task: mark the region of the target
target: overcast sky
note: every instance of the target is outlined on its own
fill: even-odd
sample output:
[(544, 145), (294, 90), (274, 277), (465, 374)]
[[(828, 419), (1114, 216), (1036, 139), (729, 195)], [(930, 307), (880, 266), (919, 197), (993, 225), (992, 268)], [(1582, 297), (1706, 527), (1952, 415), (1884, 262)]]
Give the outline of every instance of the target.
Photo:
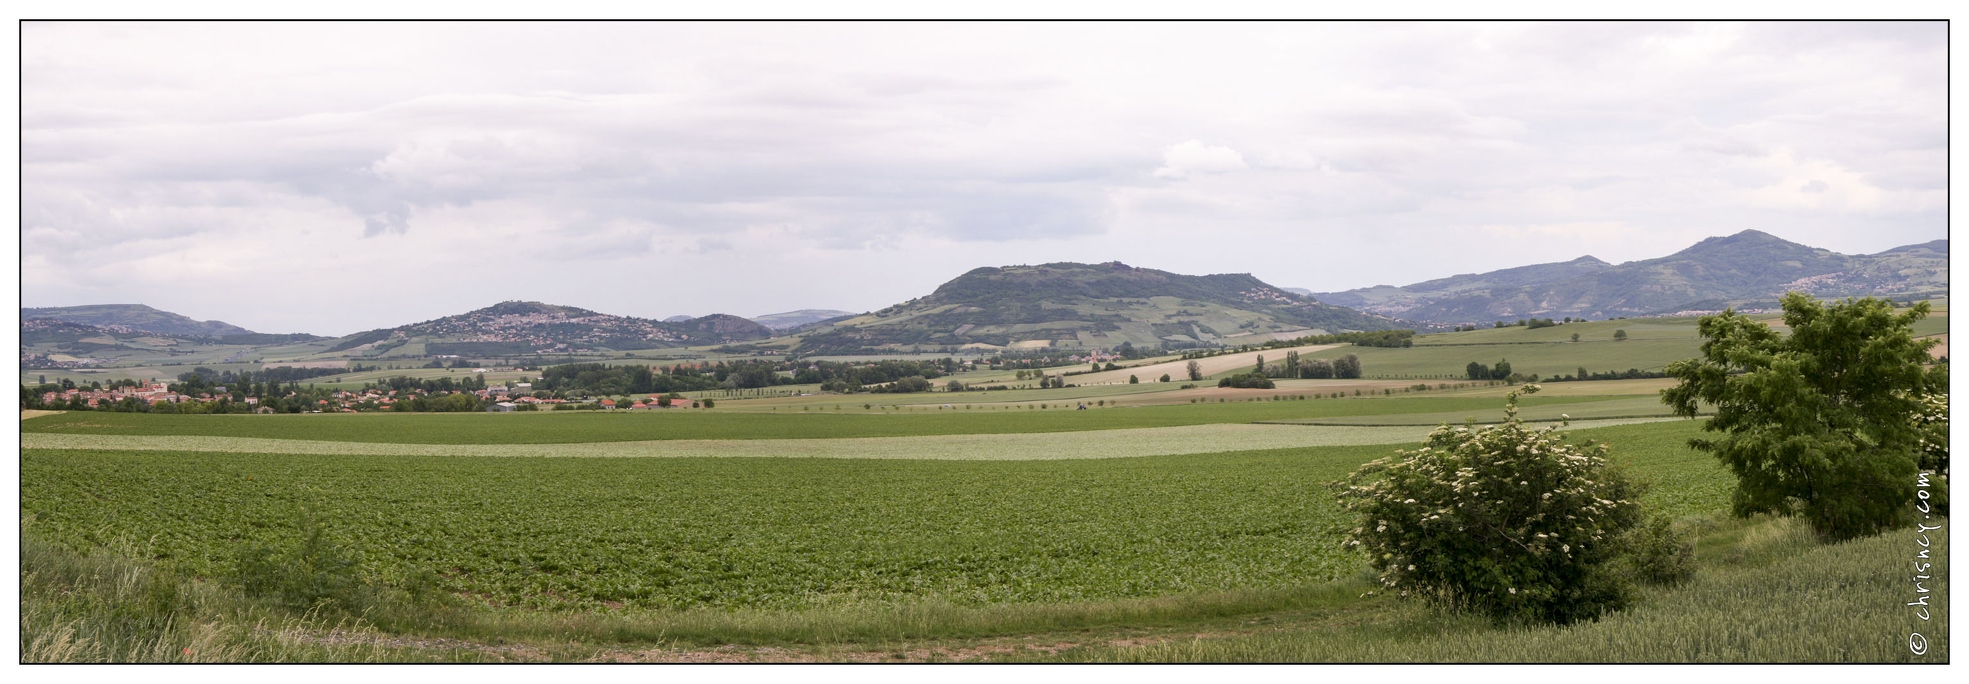
[(638, 316), (771, 313), (807, 307), (867, 311), (921, 295), (972, 267), (1054, 261), (1115, 261), (1189, 274), (1247, 272), (1276, 285), (1335, 291), (1593, 255), (1614, 263), (1666, 255), (1706, 237), (1753, 228), (1814, 246), (1861, 254), (1946, 237), (1946, 27), (1939, 23), (1681, 24), (1677, 23), (889, 24), (60, 24), (22, 26), (22, 288), (25, 307), (132, 302), (263, 331), (337, 335), (445, 316), (515, 298)]

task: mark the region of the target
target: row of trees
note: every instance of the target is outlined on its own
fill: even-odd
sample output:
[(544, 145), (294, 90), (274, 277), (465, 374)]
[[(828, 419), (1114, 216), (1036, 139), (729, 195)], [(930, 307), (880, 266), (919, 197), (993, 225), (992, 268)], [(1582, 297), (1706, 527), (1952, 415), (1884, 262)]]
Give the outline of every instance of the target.
[[(1303, 378), (1308, 379), (1352, 379), (1362, 377), (1362, 365), (1357, 355), (1349, 354), (1333, 359), (1318, 358), (1302, 360), (1297, 351), (1289, 351), (1283, 362), (1267, 364), (1263, 355), (1258, 355), (1252, 373), (1265, 377), (1285, 379)], [(1193, 375), (1201, 375), (1194, 368)]]

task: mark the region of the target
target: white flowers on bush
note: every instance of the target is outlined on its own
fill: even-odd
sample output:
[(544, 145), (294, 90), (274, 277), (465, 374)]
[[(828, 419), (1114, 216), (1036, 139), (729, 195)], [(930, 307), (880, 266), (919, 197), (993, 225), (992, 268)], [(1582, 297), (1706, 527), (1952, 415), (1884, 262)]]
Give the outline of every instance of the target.
[[(1348, 536), (1348, 547), (1365, 547), (1383, 586), (1482, 609), (1495, 615), (1522, 614), (1565, 621), (1620, 604), (1619, 591), (1606, 589), (1598, 568), (1613, 558), (1613, 544), (1601, 544), (1639, 523), (1641, 513), (1632, 486), (1608, 465), (1608, 445), (1581, 446), (1567, 443), (1557, 427), (1529, 429), (1517, 417), (1517, 391), (1507, 397), (1507, 422), (1492, 427), (1442, 427), (1432, 432), (1425, 446), (1367, 463), (1337, 488), (1343, 505), (1363, 520)], [(1521, 393), (1536, 393), (1537, 385), (1527, 385)]]

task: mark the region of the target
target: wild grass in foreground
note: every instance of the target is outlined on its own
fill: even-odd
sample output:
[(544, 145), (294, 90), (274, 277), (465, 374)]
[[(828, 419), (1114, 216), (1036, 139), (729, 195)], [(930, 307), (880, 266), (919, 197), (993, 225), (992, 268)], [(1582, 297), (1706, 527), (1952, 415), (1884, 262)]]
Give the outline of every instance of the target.
[[(1726, 523), (1726, 533), (1705, 539), (1706, 562), (1694, 581), (1679, 588), (1650, 590), (1640, 605), (1595, 621), (1566, 626), (1498, 627), (1483, 619), (1410, 604), (1395, 605), (1354, 625), (1216, 638), (1196, 638), (1137, 648), (1088, 648), (1060, 654), (1056, 660), (1080, 662), (1746, 662), (1777, 663), (1836, 662), (1948, 662), (1947, 530), (1927, 532), (1936, 563), (1925, 595), (1916, 593), (1909, 571), (1920, 547), (1917, 530), (1903, 530), (1834, 545), (1818, 545), (1808, 528), (1794, 519), (1755, 523)], [(1906, 603), (1927, 596), (1931, 620), (1920, 620)], [(1910, 633), (1921, 632), (1925, 654), (1910, 649)]]
[(26, 663), (65, 662), (131, 663), (265, 662), (370, 662), (439, 661), (481, 658), (477, 652), (461, 650), (391, 648), (379, 642), (332, 642), (321, 637), (325, 633), (363, 631), (360, 621), (350, 617), (300, 613), (246, 598), (233, 588), (183, 579), (117, 552), (74, 553), (46, 543), (24, 529), (21, 541), (20, 661)]
[[(114, 554), (76, 554), (41, 543), (25, 528), (22, 556), (22, 661), (27, 662), (353, 662), (675, 660), (714, 656), (728, 660), (970, 659), (1087, 662), (1947, 662), (1947, 565), (1939, 562), (1930, 585), (1931, 621), (1921, 622), (1903, 605), (1914, 596), (1906, 568), (1918, 547), (1911, 531), (1824, 547), (1797, 521), (1687, 519), (1701, 530), (1698, 580), (1678, 588), (1651, 588), (1637, 607), (1596, 621), (1565, 627), (1513, 627), (1363, 593), (1373, 587), (1364, 574), (1329, 583), (1109, 601), (969, 607), (938, 602), (862, 603), (790, 611), (742, 610), (532, 612), (464, 607), (413, 607), (400, 594), (364, 605), (361, 620), (339, 610), (299, 611), (245, 595), (229, 584), (183, 580)], [(1907, 651), (1907, 634), (1920, 630), (1930, 650), (1918, 656)], [(1946, 560), (1946, 537), (1930, 531), (1933, 557)]]

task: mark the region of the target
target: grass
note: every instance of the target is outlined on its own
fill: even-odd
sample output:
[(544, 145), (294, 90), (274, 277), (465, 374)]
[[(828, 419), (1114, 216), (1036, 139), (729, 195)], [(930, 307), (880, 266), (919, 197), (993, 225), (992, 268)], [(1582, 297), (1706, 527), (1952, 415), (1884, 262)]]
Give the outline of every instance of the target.
[[(1657, 397), (1643, 396), (1573, 404), (1551, 404), (1520, 410), (1519, 417), (1528, 421), (1556, 421), (1567, 415), (1574, 420), (1628, 418), (1672, 415), (1670, 408)], [(1481, 410), (1345, 417), (1302, 419), (1282, 422), (1311, 425), (1418, 425), (1459, 424), (1472, 417), (1480, 423), (1498, 423), (1504, 420), (1503, 408), (1492, 407)]]
[[(390, 414), (178, 415), (101, 412), (70, 412), (21, 422), (23, 433), (118, 435), (173, 435), (420, 444), (535, 444), (690, 439), (800, 439), (1062, 432), (1232, 423), (1326, 417), (1484, 410), (1499, 405), (1493, 397), (1436, 397), (1244, 402), (1135, 407), (1081, 411), (1073, 410), (1074, 399), (1049, 404), (1049, 409), (972, 408), (894, 416), (863, 408), (858, 397), (842, 397), (837, 410), (719, 413), (717, 409), (655, 412), (544, 412), (497, 414)], [(1521, 402), (1526, 407), (1625, 399), (1629, 397), (1532, 397)]]
[(1630, 369), (1661, 371), (1669, 362), (1698, 356), (1699, 340), (1692, 335), (1686, 338), (1632, 339), (1622, 342), (1535, 342), (1522, 344), (1422, 345), (1406, 348), (1349, 347), (1309, 354), (1304, 358), (1333, 358), (1351, 353), (1360, 357), (1364, 376), (1370, 378), (1422, 378), (1451, 380), (1467, 377), (1466, 366), (1473, 361), (1493, 367), (1500, 359), (1510, 361), (1513, 372), (1548, 377), (1574, 375), (1581, 366), (1592, 372), (1623, 371)]
[(129, 549), (77, 552), (47, 543), (36, 536), (30, 524), (23, 529), (20, 548), (20, 661), (24, 663), (79, 662), (114, 663), (326, 662), (381, 662), (477, 660), (482, 658), (471, 650), (393, 648), (376, 641), (333, 643), (318, 637), (322, 632), (371, 632), (357, 620), (297, 614), (254, 601), (215, 583), (191, 581), (130, 557)]
[[(27, 450), (22, 455), (22, 508), (48, 540), (78, 550), (122, 538), (144, 539), (143, 556), (197, 577), (224, 575), (237, 548), (293, 537), (292, 521), (303, 506), (315, 506), (365, 560), (364, 570), (392, 584), (422, 568), (438, 571), (443, 588), (493, 605), (538, 608), (787, 608), (931, 598), (962, 605), (1074, 602), (1288, 586), (1345, 577), (1360, 563), (1337, 547), (1344, 521), (1324, 485), (1390, 448), (1377, 445), (1122, 459), (1030, 462), (753, 459), (531, 459), (88, 452)], [(1721, 468), (1682, 446), (1694, 426), (1669, 422), (1581, 431), (1578, 436), (1615, 441), (1619, 458), (1658, 481), (1650, 496), (1682, 514), (1717, 509), (1726, 498)]]
[[(1906, 530), (1836, 545), (1819, 546), (1796, 520), (1728, 525), (1739, 537), (1733, 545), (1714, 544), (1694, 582), (1678, 589), (1649, 591), (1639, 606), (1595, 621), (1568, 626), (1496, 627), (1482, 620), (1382, 598), (1371, 602), (1383, 604), (1347, 622), (1332, 621), (1327, 627), (1168, 642), (1145, 647), (1095, 647), (1059, 654), (1051, 659), (1078, 662), (1620, 662), (1632, 663), (1713, 662), (1811, 663), (1822, 662), (1948, 662), (1946, 573), (1931, 584), (1934, 620), (1922, 622), (1904, 604), (1915, 595), (1906, 567), (1918, 549), (1916, 532)], [(1917, 656), (1907, 647), (1910, 632), (1922, 631), (1932, 650)], [(1930, 535), (1938, 557), (1946, 559), (1946, 535)]]

